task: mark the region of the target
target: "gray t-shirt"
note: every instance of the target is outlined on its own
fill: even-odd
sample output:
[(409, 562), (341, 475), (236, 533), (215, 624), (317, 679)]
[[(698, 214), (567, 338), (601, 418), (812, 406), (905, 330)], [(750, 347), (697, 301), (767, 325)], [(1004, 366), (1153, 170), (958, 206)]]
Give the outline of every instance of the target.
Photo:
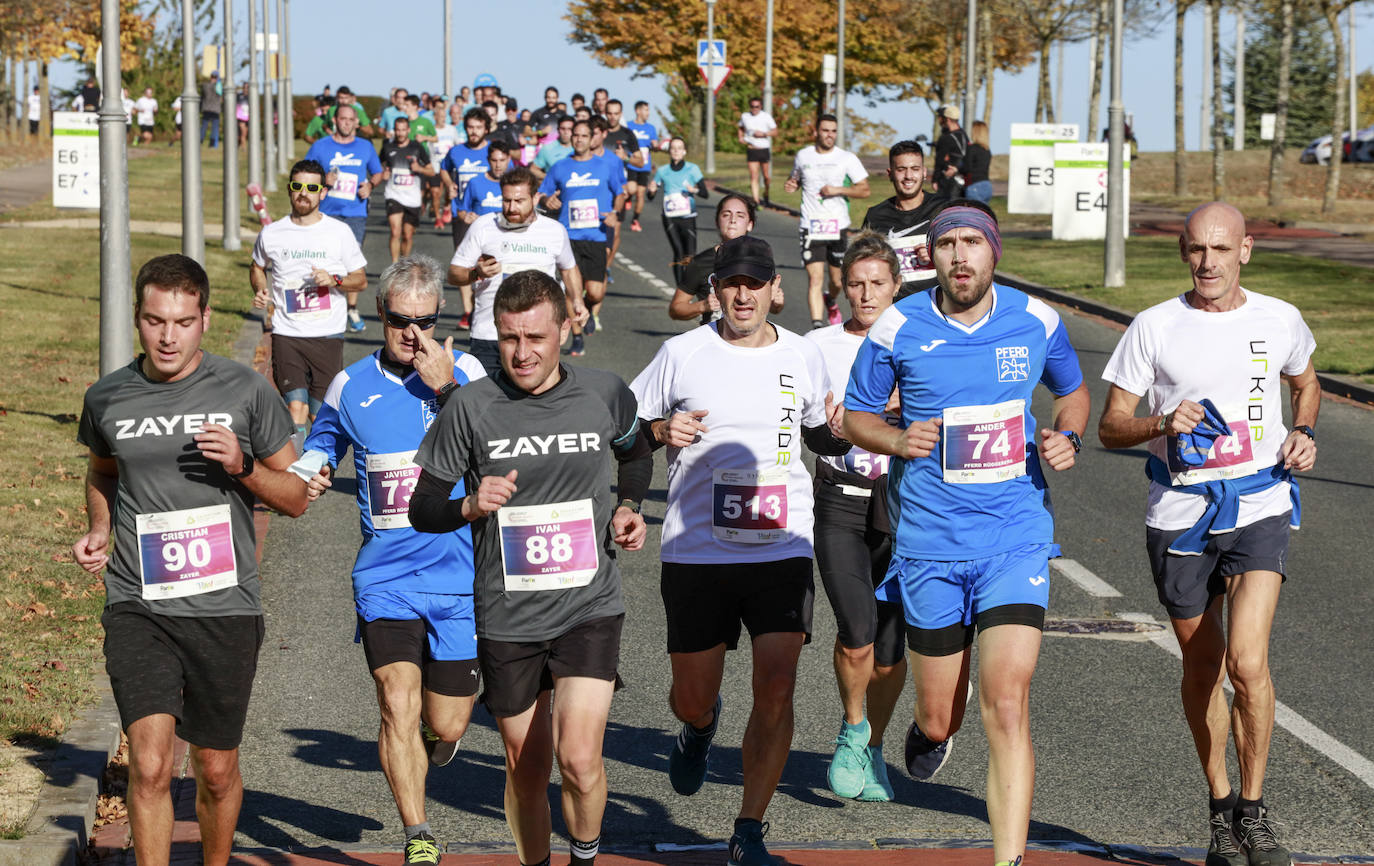
[(282, 401), (267, 379), (245, 366), (207, 352), (189, 377), (172, 383), (149, 381), (141, 371), (141, 357), (96, 382), (86, 393), (77, 439), (97, 456), (117, 460), (119, 477), (113, 515), (112, 550), (105, 577), (108, 605), (136, 600), (158, 614), (174, 616), (258, 615), (261, 611), (253, 518), (254, 495), (196, 448), (193, 437), (204, 423), (221, 423), (234, 431), (244, 452), (259, 460), (276, 453), (287, 444), (295, 427)]
[(516, 493), (503, 509), (472, 524), (475, 559), (474, 591), (479, 638), (518, 642), (549, 640), (591, 620), (625, 612), (610, 523), (616, 504), (611, 489), (612, 448), (625, 448), (637, 433), (636, 398), (622, 380), (609, 372), (563, 365), (563, 381), (540, 395), (530, 395), (510, 385), (503, 374), (468, 384), (453, 394), (424, 438), (414, 462), (446, 483), (464, 479), (468, 490), (476, 490), (482, 477), (517, 471)]

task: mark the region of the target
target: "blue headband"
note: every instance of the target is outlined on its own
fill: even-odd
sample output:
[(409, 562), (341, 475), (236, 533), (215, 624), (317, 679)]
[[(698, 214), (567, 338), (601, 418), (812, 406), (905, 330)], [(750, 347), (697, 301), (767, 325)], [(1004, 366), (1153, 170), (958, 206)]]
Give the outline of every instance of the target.
[(950, 230), (958, 228), (972, 228), (982, 233), (992, 248), (995, 262), (1000, 260), (1002, 253), (1000, 235), (994, 218), (981, 209), (967, 206), (954, 206), (940, 211), (931, 221), (927, 238), (928, 252), (933, 261), (936, 241)]

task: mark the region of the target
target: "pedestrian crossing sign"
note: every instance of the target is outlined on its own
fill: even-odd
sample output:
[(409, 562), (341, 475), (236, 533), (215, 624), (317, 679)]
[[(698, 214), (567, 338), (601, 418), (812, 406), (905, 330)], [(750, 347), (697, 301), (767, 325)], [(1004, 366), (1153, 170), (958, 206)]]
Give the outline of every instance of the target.
[(698, 66), (715, 66), (726, 65), (726, 40), (698, 40)]

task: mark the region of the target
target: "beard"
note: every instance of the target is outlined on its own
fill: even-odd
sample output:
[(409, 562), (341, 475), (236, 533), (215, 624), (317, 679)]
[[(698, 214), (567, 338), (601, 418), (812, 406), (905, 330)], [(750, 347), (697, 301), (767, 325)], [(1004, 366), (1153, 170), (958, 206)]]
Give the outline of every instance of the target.
[(991, 287), (993, 280), (993, 275), (991, 271), (985, 275), (973, 273), (970, 280), (961, 287), (954, 281), (952, 273), (942, 272), (937, 275), (942, 293), (950, 300), (952, 304), (961, 310), (971, 309), (981, 302)]

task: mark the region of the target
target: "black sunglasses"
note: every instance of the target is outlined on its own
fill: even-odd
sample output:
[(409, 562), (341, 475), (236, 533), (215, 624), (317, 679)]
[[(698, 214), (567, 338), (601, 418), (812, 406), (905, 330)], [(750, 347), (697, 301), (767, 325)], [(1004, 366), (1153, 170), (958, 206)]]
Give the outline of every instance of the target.
[(303, 189), (312, 194), (321, 192), (327, 188), (325, 184), (319, 183), (307, 183), (291, 181), (288, 186), (289, 190), (293, 192), (298, 192)]
[(386, 309), (385, 314), (386, 325), (398, 329), (403, 329), (413, 324), (423, 331), (431, 329), (435, 327), (439, 318), (439, 313), (426, 316), (412, 318)]

